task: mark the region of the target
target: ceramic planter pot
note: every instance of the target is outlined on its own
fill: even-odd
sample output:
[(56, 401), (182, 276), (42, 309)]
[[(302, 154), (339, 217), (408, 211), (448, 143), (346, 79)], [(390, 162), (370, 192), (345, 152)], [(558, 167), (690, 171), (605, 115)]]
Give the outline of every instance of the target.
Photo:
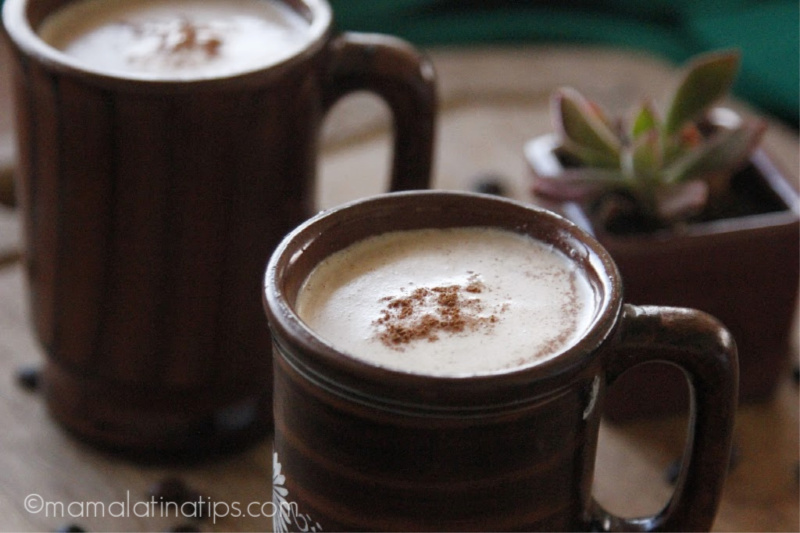
[[(739, 348), (740, 368), (740, 402), (762, 401), (770, 397), (788, 363), (800, 275), (800, 202), (798, 194), (764, 151), (756, 150), (748, 165), (734, 176), (732, 183), (736, 193), (748, 207), (738, 216), (690, 224), (678, 231), (662, 231), (645, 234), (614, 235), (593, 220), (589, 206), (579, 201), (552, 201), (537, 196), (536, 202), (562, 214), (596, 237), (611, 254), (622, 274), (626, 301), (701, 309), (720, 319), (733, 334)], [(688, 387), (680, 370), (666, 365), (641, 366), (621, 377), (608, 394), (606, 416), (611, 420), (620, 421), (685, 411), (688, 401)], [(559, 138), (553, 134), (531, 139), (525, 146), (525, 156), (534, 180), (542, 176), (553, 177), (564, 170), (559, 153)]]

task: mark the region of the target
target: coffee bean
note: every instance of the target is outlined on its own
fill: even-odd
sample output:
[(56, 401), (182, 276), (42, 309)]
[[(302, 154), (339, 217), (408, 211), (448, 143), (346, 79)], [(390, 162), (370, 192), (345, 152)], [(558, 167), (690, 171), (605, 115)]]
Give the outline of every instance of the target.
[(171, 533), (198, 533), (201, 531), (196, 525), (190, 524), (180, 524), (169, 529), (168, 532)]
[(167, 477), (157, 482), (151, 486), (148, 492), (149, 496), (158, 503), (181, 503), (188, 501), (193, 494), (183, 480), (175, 477)]
[(75, 524), (68, 524), (63, 526), (56, 530), (56, 533), (84, 533), (86, 530), (80, 526)]
[(201, 495), (200, 493), (192, 489), (182, 480), (176, 477), (167, 477), (157, 482), (150, 487), (149, 492), (149, 497), (157, 504), (175, 503), (181, 506), (181, 510), (185, 517), (200, 520), (205, 519), (211, 516), (212, 503), (210, 499)]
[(488, 173), (477, 176), (474, 180), (472, 190), (475, 192), (500, 196), (506, 196), (506, 188), (504, 184), (505, 179), (499, 175), (491, 173)]
[(17, 382), (23, 389), (31, 392), (35, 391), (39, 388), (40, 380), (40, 371), (37, 367), (29, 366), (23, 366), (18, 369), (16, 374)]

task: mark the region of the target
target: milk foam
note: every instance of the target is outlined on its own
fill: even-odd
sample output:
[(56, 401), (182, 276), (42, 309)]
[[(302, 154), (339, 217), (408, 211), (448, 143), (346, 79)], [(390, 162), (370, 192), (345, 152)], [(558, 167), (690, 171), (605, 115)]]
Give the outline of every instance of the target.
[(299, 293), (295, 308), (303, 321), (323, 339), (339, 350), (380, 366), (413, 373), (442, 376), (474, 375), (527, 366), (550, 358), (576, 342), (591, 323), (595, 308), (595, 296), (586, 278), (566, 256), (543, 243), (523, 235), (492, 228), (457, 228), (392, 232), (361, 241), (327, 258), (312, 271)]
[(269, 0), (81, 0), (70, 4), (46, 18), (38, 31), (43, 40), (92, 69), (124, 76), (128, 75), (164, 79), (188, 79), (231, 75), (256, 69), (290, 57), (306, 46), (309, 38), (308, 23), (302, 17), (280, 2)]

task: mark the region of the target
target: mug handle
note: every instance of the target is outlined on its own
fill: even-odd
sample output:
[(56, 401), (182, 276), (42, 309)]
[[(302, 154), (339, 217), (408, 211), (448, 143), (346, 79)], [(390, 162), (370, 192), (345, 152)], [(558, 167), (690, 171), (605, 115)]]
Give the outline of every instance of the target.
[(428, 188), (431, 176), (437, 104), (434, 68), (430, 60), (405, 41), (387, 35), (346, 32), (336, 37), (331, 44), (331, 54), (323, 97), (323, 106), (326, 113), (341, 96), (359, 90), (366, 90), (377, 94), (387, 102), (393, 115), (394, 135), (394, 147), (390, 187), (392, 191)]
[(674, 493), (665, 507), (657, 515), (630, 519), (618, 517), (607, 512), (595, 501), (592, 515), (594, 526), (600, 531), (710, 531), (718, 507), (729, 462), (738, 392), (738, 362), (736, 345), (730, 334), (716, 319), (701, 311), (674, 307), (637, 306), (625, 304), (619, 329), (606, 360), (606, 381), (609, 386), (627, 369), (648, 362), (668, 363), (678, 366), (686, 376), (690, 391), (689, 428), (680, 471)]

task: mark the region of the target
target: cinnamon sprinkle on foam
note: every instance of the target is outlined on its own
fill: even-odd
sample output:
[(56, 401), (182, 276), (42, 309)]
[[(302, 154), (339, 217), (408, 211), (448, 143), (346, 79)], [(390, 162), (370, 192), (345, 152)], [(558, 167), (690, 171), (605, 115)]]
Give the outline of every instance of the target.
[(469, 283), (463, 286), (458, 284), (428, 288), (424, 287), (416, 288), (408, 296), (384, 297), (379, 301), (386, 302), (379, 318), (372, 323), (378, 327), (377, 338), (387, 346), (399, 350), (405, 345), (415, 340), (426, 340), (433, 342), (439, 339), (439, 334), (444, 332), (453, 334), (482, 329), (489, 329), (499, 320), (498, 313), (504, 311), (503, 307), (490, 314), (483, 314), (484, 307), (477, 295), (485, 290), (483, 283), (474, 275), (469, 278)]

